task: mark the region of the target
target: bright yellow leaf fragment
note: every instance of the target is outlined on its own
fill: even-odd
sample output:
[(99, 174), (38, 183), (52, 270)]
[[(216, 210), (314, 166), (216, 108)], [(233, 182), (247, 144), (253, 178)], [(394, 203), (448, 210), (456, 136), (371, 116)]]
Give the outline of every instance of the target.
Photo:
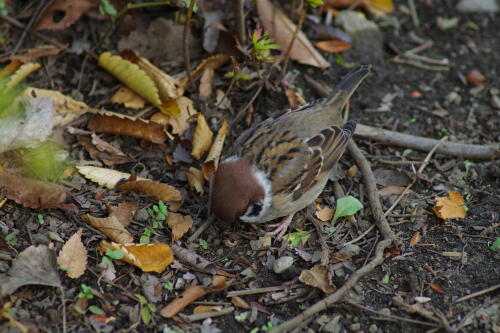
[(466, 211), (464, 205), (464, 200), (461, 194), (457, 192), (452, 191), (448, 191), (448, 197), (437, 197), (435, 207), (434, 205), (433, 210), (436, 216), (446, 221), (451, 218), (464, 218), (466, 215)]

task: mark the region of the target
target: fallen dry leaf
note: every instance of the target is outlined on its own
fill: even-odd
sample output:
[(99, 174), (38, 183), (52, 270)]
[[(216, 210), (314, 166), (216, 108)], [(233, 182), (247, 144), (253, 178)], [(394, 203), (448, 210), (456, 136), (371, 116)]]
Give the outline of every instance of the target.
[(317, 205), (316, 210), (317, 208), (315, 215), (319, 219), (324, 222), (327, 222), (331, 220), (333, 216), (335, 210), (328, 206), (322, 207), (319, 205)]
[(219, 311), (223, 309), (223, 306), (221, 305), (198, 305), (200, 306), (196, 306), (193, 311), (193, 314), (206, 313), (206, 312)]
[(145, 100), (141, 97), (135, 93), (129, 88), (125, 86), (121, 86), (117, 91), (111, 98), (111, 102), (119, 104), (123, 104), (126, 108), (137, 109), (143, 108), (145, 104)]
[(91, 112), (95, 112), (95, 110), (84, 103), (76, 100), (57, 91), (53, 90), (35, 88), (31, 87), (27, 87), (24, 92), (24, 96), (35, 97), (33, 98), (40, 97), (50, 98), (53, 102), (53, 107), (57, 114), (54, 118), (54, 127), (63, 127), (69, 124), (84, 113)]
[(93, 0), (82, 0), (76, 1), (60, 0), (56, 0), (49, 6), (45, 8), (41, 15), (35, 30), (62, 30), (72, 25), (85, 13), (91, 9), (97, 7), (98, 2)]
[(13, 261), (12, 266), (9, 270), (6, 276), (1, 279), (0, 286), (0, 296), (10, 295), (20, 287), (27, 285), (42, 285), (61, 288), (61, 286), (55, 257), (52, 251), (45, 245), (31, 246), (20, 253)]
[(103, 241), (99, 244), (99, 251), (103, 254), (107, 249), (116, 250), (121, 250), (124, 252), (124, 256), (121, 260), (139, 268), (144, 272), (153, 272), (162, 273), (173, 261), (173, 251), (168, 245), (164, 244), (120, 244)]
[(233, 296), (232, 298), (231, 296), (231, 301), (234, 306), (239, 308), (246, 309), (250, 309), (250, 306), (245, 300), (238, 296)]
[(90, 119), (88, 125), (89, 129), (96, 132), (130, 136), (149, 141), (156, 144), (163, 144), (168, 138), (163, 126), (155, 122), (127, 116), (116, 113), (112, 114), (108, 113), (106, 114), (96, 114)]
[(119, 222), (126, 228), (130, 223), (138, 208), (139, 204), (136, 200), (135, 202), (123, 202), (116, 206), (107, 206), (107, 209), (110, 216), (116, 217)]
[[(406, 188), (407, 187), (399, 186), (395, 186), (391, 185), (382, 188), (378, 190), (378, 194), (381, 196), (387, 196), (392, 195), (399, 194), (403, 193)], [(411, 190), (407, 192), (411, 192)]]
[(392, 0), (366, 0), (362, 2), (362, 6), (368, 10), (371, 13), (375, 15), (384, 15), (392, 13), (394, 10), (394, 5)]
[(131, 176), (127, 181), (119, 185), (118, 189), (122, 191), (131, 191), (145, 194), (154, 195), (156, 200), (161, 200), (165, 202), (174, 202), (182, 200), (182, 196), (179, 190), (172, 186), (167, 184), (162, 183), (158, 181), (148, 180), (136, 180), (136, 176)]
[(200, 98), (203, 100), (207, 100), (212, 94), (212, 85), (214, 73), (214, 69), (210, 68), (206, 68), (203, 72), (200, 80), (199, 91)]
[[(111, 169), (99, 167), (89, 166), (76, 166), (76, 168), (80, 174), (81, 174), (86, 178), (96, 183), (109, 189), (114, 189), (116, 185), (125, 179), (129, 179), (131, 175), (130, 174)], [(145, 180), (144, 178), (138, 177), (137, 180)]]
[(189, 185), (190, 189), (195, 189), (197, 193), (203, 194), (204, 193), (204, 189), (203, 187), (205, 180), (202, 170), (198, 169), (194, 167), (190, 167), (186, 173), (187, 180)]
[(472, 70), (467, 73), (466, 79), (469, 84), (473, 86), (484, 86), (486, 83), (486, 79), (484, 75), (480, 72), (477, 70)]
[(421, 235), (420, 237), (420, 232), (418, 232), (414, 233), (414, 234), (410, 240), (409, 245), (411, 247), (412, 247), (418, 244), (420, 241)]
[(100, 218), (89, 215), (91, 214), (86, 214), (82, 216), (83, 221), (84, 220), (92, 226), (97, 229), (103, 233), (112, 240), (120, 244), (133, 243), (133, 237), (125, 228), (119, 221), (116, 216), (111, 216), (104, 218)]
[[(266, 31), (268, 31), (284, 53), (287, 50), (293, 36), (296, 26), (282, 11), (278, 9), (268, 0), (259, 0), (257, 3), (257, 8), (260, 20)], [(329, 62), (327, 61), (319, 54), (303, 32), (299, 31), (290, 51), (290, 58), (299, 62), (300, 63), (313, 66), (324, 69), (330, 66)]]
[(208, 180), (218, 167), (219, 161), (227, 132), (228, 126), (228, 121), (224, 120), (221, 126), (206, 158), (204, 162), (201, 167), (202, 168), (203, 176)]
[(54, 208), (65, 202), (67, 197), (67, 189), (61, 185), (13, 175), (3, 171), (0, 175), (0, 189), (6, 197), (25, 207), (36, 209), (45, 209)]
[(127, 163), (133, 161), (129, 157), (115, 154), (107, 152), (103, 152), (102, 150), (98, 149), (98, 146), (93, 143), (91, 138), (85, 135), (77, 135), (78, 141), (85, 149), (88, 153), (92, 159), (101, 161), (107, 166), (111, 166), (113, 165)]
[[(184, 87), (179, 79), (177, 79), (170, 76), (155, 66), (145, 58), (140, 56), (133, 51), (129, 50), (125, 50), (119, 54), (123, 59), (127, 60), (135, 64), (146, 73), (153, 81), (158, 91), (161, 102), (161, 104), (157, 106), (162, 109), (164, 104), (169, 101), (177, 99), (184, 94)], [(172, 115), (176, 116), (179, 114), (174, 114)]]
[(326, 41), (323, 41), (315, 43), (314, 45), (321, 50), (331, 53), (340, 53), (350, 49), (351, 48), (351, 44), (345, 42), (340, 40), (330, 40)]
[(181, 239), (184, 234), (187, 233), (192, 226), (193, 223), (191, 215), (184, 215), (176, 213), (169, 212), (167, 219), (167, 225), (171, 228), (172, 232), (172, 239), (175, 241)]
[(202, 257), (194, 251), (187, 249), (175, 244), (172, 244), (172, 248), (175, 254), (175, 256), (178, 260), (191, 266), (198, 270), (206, 272), (212, 274), (216, 274), (216, 267), (213, 263)]
[(358, 168), (357, 165), (355, 165), (351, 166), (346, 172), (346, 175), (347, 177), (353, 179), (351, 178), (355, 177), (358, 172)]
[(325, 294), (329, 294), (333, 293), (336, 289), (335, 285), (331, 281), (332, 277), (326, 266), (317, 265), (312, 268), (308, 270), (303, 270), (299, 276), (299, 280), (305, 284), (311, 286), (318, 288), (324, 292)]
[[(175, 135), (181, 136), (189, 127), (189, 121), (197, 112), (193, 105), (193, 101), (186, 97), (182, 96), (175, 100), (170, 102), (164, 106), (165, 112), (169, 116), (168, 125), (171, 126), (171, 133)], [(177, 118), (169, 115), (169, 114), (178, 114)]]
[(185, 308), (193, 302), (207, 294), (207, 290), (203, 286), (197, 285), (191, 285), (184, 290), (181, 295), (168, 304), (168, 305), (161, 309), (160, 313), (163, 317), (167, 318), (171, 318), (175, 316)]
[(30, 74), (38, 69), (42, 66), (38, 63), (32, 62), (29, 63), (25, 63), (23, 64), (6, 80), (5, 85), (3, 89), (7, 91), (11, 89), (15, 86), (17, 85), (23, 80)]
[(305, 104), (306, 102), (301, 93), (297, 88), (293, 88), (289, 87), (285, 89), (285, 93), (288, 99), (288, 102), (289, 106), (293, 106), (298, 105)]
[(0, 63), (8, 60), (12, 61), (17, 60), (23, 63), (31, 62), (36, 59), (40, 57), (56, 55), (63, 50), (55, 45), (41, 45), (34, 48), (29, 49), (25, 52), (21, 54), (16, 54), (0, 58)]
[(87, 263), (87, 250), (81, 240), (83, 230), (81, 227), (76, 233), (72, 235), (64, 245), (59, 253), (57, 260), (57, 264), (66, 271), (67, 276), (74, 279), (83, 275), (86, 269)]
[(195, 131), (193, 135), (193, 145), (191, 155), (197, 159), (201, 158), (205, 152), (209, 150), (212, 144), (213, 134), (209, 127), (203, 114), (198, 113), (197, 118), (197, 125)]
[(446, 221), (451, 218), (464, 218), (466, 215), (466, 211), (464, 207), (464, 200), (460, 193), (452, 191), (448, 191), (448, 197), (435, 197), (436, 202), (435, 207), (434, 205), (433, 210), (437, 217), (442, 219)]

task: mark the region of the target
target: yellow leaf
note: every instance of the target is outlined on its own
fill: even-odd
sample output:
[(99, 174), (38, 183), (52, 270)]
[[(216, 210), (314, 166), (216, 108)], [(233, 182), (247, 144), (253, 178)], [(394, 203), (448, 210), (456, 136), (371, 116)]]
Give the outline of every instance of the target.
[(219, 311), (223, 309), (223, 306), (221, 305), (199, 305), (195, 307), (193, 311), (193, 314), (206, 313), (206, 312)]
[(332, 219), (334, 212), (334, 210), (328, 206), (322, 207), (320, 205), (316, 205), (316, 209), (317, 209), (315, 214), (318, 219), (324, 222), (330, 221)]
[(123, 104), (126, 108), (139, 109), (143, 107), (145, 103), (144, 99), (125, 86), (123, 86), (111, 97), (111, 102), (119, 104)]
[(87, 264), (87, 250), (81, 240), (81, 237), (83, 229), (80, 228), (76, 233), (72, 235), (64, 245), (59, 253), (57, 259), (57, 263), (60, 267), (65, 269), (67, 276), (74, 279), (79, 277), (84, 274)]
[(190, 215), (185, 216), (180, 214), (169, 212), (167, 219), (167, 225), (171, 228), (172, 232), (172, 237), (174, 241), (180, 239), (192, 226), (192, 219)]
[(168, 245), (164, 244), (119, 244), (102, 241), (99, 246), (99, 250), (102, 255), (108, 248), (114, 251), (119, 250), (123, 251), (124, 256), (121, 260), (140, 268), (143, 272), (153, 272), (162, 273), (173, 261), (173, 251)]
[(460, 193), (452, 191), (448, 191), (448, 197), (439, 197), (435, 198), (436, 202), (435, 207), (434, 205), (433, 210), (438, 218), (440, 218), (446, 221), (451, 218), (462, 218), (466, 216), (466, 211), (464, 207), (464, 200)]
[(378, 15), (383, 15), (391, 13), (394, 11), (394, 5), (392, 0), (369, 0), (365, 2), (364, 1), (364, 5), (367, 10), (373, 14)]
[(187, 172), (186, 175), (188, 183), (190, 189), (195, 189), (197, 193), (203, 194), (204, 193), (204, 189), (203, 187), (205, 179), (201, 170), (194, 167), (190, 167)]
[[(193, 105), (193, 101), (186, 97), (182, 96), (175, 100), (176, 101), (171, 101), (164, 105), (161, 111), (170, 117), (168, 121), (168, 125), (172, 127), (171, 133), (175, 135), (182, 135), (189, 127), (189, 121), (197, 112)], [(177, 117), (170, 116), (173, 114), (178, 114)]]
[(222, 150), (227, 133), (228, 125), (228, 121), (224, 120), (211, 147), (209, 152), (204, 162), (201, 167), (202, 169), (203, 175), (205, 179), (209, 179), (212, 174), (214, 173), (218, 166)]
[(213, 134), (208, 125), (203, 114), (199, 113), (197, 116), (197, 125), (195, 131), (193, 135), (193, 145), (191, 155), (197, 159), (200, 159), (207, 150), (211, 147)]
[(138, 94), (143, 98), (155, 106), (160, 107), (162, 103), (160, 98), (159, 91), (152, 78), (148, 76), (148, 74), (137, 65), (116, 55), (113, 55), (109, 52), (104, 52), (99, 57), (99, 65), (111, 73), (132, 90)]
[(11, 89), (18, 84), (23, 80), (30, 74), (40, 68), (40, 64), (31, 62), (30, 63), (26, 63), (19, 67), (9, 79), (5, 85), (5, 90), (7, 91)]

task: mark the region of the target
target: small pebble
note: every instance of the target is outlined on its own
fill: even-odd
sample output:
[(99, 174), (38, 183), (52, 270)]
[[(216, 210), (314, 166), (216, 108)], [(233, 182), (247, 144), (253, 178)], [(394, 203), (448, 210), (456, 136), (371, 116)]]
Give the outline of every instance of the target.
[(259, 239), (250, 241), (250, 245), (252, 249), (252, 250), (256, 251), (268, 249), (271, 247), (271, 237), (269, 236), (265, 236), (261, 237)]
[(369, 330), (370, 333), (376, 333), (378, 332), (378, 328), (375, 324), (371, 324), (373, 325), (370, 325)]
[(341, 253), (346, 255), (351, 258), (359, 254), (360, 252), (360, 248), (358, 245), (354, 244), (348, 244), (339, 251)]
[(278, 258), (273, 264), (273, 270), (276, 274), (280, 274), (287, 270), (288, 269), (293, 265), (293, 257), (289, 256), (285, 256)]

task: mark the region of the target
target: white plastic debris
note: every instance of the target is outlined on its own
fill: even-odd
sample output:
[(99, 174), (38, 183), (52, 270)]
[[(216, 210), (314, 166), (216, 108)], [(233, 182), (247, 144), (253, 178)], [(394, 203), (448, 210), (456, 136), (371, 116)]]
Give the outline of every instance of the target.
[(8, 117), (0, 119), (0, 153), (19, 148), (31, 148), (37, 146), (40, 142), (45, 141), (52, 132), (55, 113), (52, 100), (48, 98), (30, 98), (24, 100), (20, 103), (15, 103), (14, 107), (21, 107), (25, 109), (20, 112), (16, 112), (12, 115)]

